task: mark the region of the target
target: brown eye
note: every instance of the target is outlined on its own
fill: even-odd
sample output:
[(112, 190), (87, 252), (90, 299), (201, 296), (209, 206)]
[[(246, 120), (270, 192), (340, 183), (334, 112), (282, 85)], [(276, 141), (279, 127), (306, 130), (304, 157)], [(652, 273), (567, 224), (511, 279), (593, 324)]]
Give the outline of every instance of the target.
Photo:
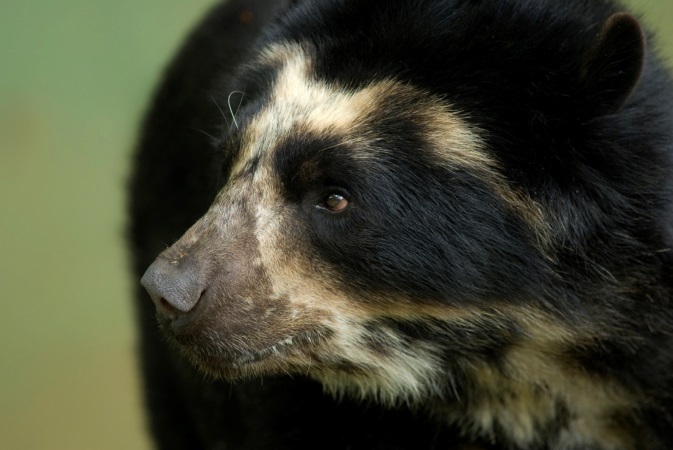
[(337, 194), (331, 194), (325, 198), (323, 202), (323, 206), (331, 212), (336, 213), (342, 212), (348, 206), (349, 202), (344, 196)]

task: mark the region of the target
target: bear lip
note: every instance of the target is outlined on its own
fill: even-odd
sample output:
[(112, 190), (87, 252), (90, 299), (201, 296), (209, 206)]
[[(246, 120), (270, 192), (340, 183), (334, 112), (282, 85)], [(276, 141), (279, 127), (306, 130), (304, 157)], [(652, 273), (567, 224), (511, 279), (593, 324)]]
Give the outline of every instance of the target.
[(274, 345), (265, 348), (261, 350), (254, 350), (236, 355), (230, 359), (230, 363), (235, 366), (241, 366), (252, 363), (260, 362), (276, 355), (282, 356), (282, 352), (285, 352), (288, 347), (294, 345), (294, 337), (290, 337)]
[[(252, 373), (266, 372), (271, 375), (281, 373), (281, 367), (298, 367), (308, 363), (311, 358), (310, 353), (324, 342), (329, 337), (329, 331), (322, 329), (299, 332), (279, 340), (275, 344), (267, 346), (261, 349), (231, 350), (224, 350), (218, 353), (205, 354), (197, 349), (194, 343), (183, 343), (173, 335), (173, 341), (177, 343), (182, 353), (204, 372), (217, 375), (226, 379), (236, 379)], [(268, 366), (264, 363), (268, 362)]]
[(325, 335), (319, 331), (303, 331), (277, 341), (275, 344), (259, 349), (251, 349), (247, 351), (234, 353), (230, 353), (223, 358), (226, 363), (235, 366), (244, 366), (248, 364), (260, 362), (276, 356), (282, 357), (287, 354), (289, 350), (295, 348), (301, 351), (314, 347), (324, 340)]

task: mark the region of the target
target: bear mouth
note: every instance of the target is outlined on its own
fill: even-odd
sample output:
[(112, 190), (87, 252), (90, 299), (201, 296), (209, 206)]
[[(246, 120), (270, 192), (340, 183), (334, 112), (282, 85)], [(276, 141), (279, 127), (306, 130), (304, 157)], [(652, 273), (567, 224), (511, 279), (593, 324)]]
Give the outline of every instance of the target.
[(185, 356), (196, 366), (206, 373), (217, 377), (231, 380), (263, 374), (271, 375), (290, 372), (303, 371), (315, 365), (319, 361), (318, 352), (328, 338), (330, 333), (326, 328), (321, 330), (303, 331), (278, 340), (274, 344), (266, 346), (260, 349), (250, 348), (233, 348), (227, 344), (217, 346), (200, 344), (196, 342), (183, 342), (179, 339), (172, 339), (178, 346), (181, 352)]
[(253, 350), (241, 352), (231, 355), (227, 360), (232, 366), (243, 366), (247, 364), (257, 363), (275, 356), (281, 358), (290, 352), (293, 347), (304, 345), (311, 342), (311, 333), (302, 333), (287, 338), (280, 341), (275, 344), (260, 350)]

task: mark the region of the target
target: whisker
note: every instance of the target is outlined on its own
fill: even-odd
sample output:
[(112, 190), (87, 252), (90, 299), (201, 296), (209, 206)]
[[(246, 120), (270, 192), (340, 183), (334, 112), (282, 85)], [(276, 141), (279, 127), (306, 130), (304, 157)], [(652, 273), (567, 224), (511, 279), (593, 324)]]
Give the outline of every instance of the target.
[(196, 128), (192, 128), (192, 130), (199, 132), (207, 136), (213, 140), (214, 141), (218, 141), (218, 139), (212, 135), (203, 130)]
[(230, 124), (224, 112), (213, 96), (211, 96), (211, 99), (216, 106), (220, 112), (222, 117), (227, 125), (228, 126), (230, 126)]
[[(229, 94), (228, 99), (228, 105), (231, 116), (235, 125), (237, 129), (239, 128), (235, 117), (235, 113), (233, 111), (231, 104), (231, 97), (234, 93), (238, 93), (241, 94), (241, 103), (244, 93), (240, 91), (233, 91)], [(240, 108), (240, 104), (239, 102), (239, 106)], [(238, 112), (238, 108), (237, 111), (235, 112)]]
[(343, 141), (320, 149), (316, 151), (316, 153), (320, 153), (340, 146), (347, 145), (351, 142), (345, 141)]

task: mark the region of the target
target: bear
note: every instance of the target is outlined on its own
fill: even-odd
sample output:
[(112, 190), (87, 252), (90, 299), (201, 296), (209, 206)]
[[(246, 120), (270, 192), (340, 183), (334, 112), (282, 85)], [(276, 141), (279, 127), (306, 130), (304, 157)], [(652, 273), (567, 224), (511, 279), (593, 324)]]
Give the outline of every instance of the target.
[(448, 449), (661, 450), (673, 447), (673, 92), (670, 78), (653, 49), (652, 39), (636, 17), (611, 0), (282, 0), (232, 0), (216, 6), (197, 26), (166, 71), (142, 125), (130, 182), (129, 237), (135, 275), (141, 363), (149, 426), (158, 449), (282, 449)]

